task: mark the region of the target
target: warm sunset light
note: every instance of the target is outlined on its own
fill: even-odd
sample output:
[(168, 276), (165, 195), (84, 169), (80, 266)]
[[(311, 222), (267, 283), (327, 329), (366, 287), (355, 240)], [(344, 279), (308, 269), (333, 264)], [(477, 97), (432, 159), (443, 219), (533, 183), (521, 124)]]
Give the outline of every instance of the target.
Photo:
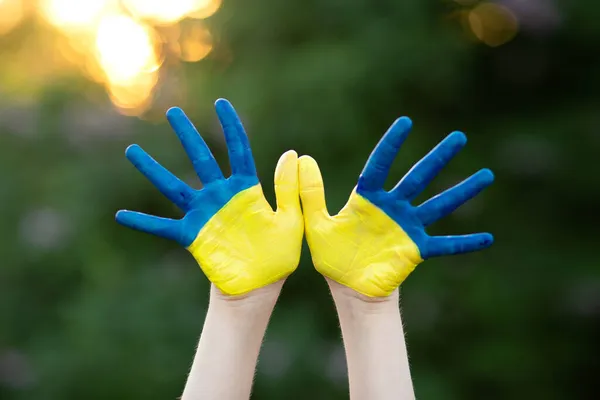
[(116, 84), (108, 83), (107, 87), (110, 99), (120, 112), (126, 115), (138, 115), (146, 111), (152, 101), (153, 92), (158, 80), (158, 75), (156, 71), (145, 73), (138, 75), (126, 84)]
[(110, 97), (114, 104), (121, 109), (137, 110), (141, 107), (145, 107), (151, 97), (153, 89), (157, 82), (157, 70), (160, 66), (156, 52), (152, 32), (149, 28), (124, 15), (114, 15), (102, 18), (99, 23), (96, 38), (96, 46), (98, 62), (106, 77)]
[(196, 11), (198, 4), (198, 0), (170, 0), (166, 1), (162, 0), (124, 0), (123, 2), (127, 9), (134, 15), (139, 18), (159, 24), (169, 24), (177, 22), (185, 17), (190, 13)]
[(74, 29), (90, 29), (110, 7), (116, 7), (116, 0), (40, 0), (40, 11), (44, 19), (57, 28), (65, 30)]
[(24, 5), (23, 0), (0, 0), (0, 34), (7, 33), (17, 26), (22, 19), (24, 15)]
[(212, 37), (209, 31), (204, 26), (197, 24), (182, 30), (178, 42), (180, 59), (187, 62), (196, 62), (202, 59), (208, 55), (212, 49)]
[(145, 72), (151, 72), (157, 69), (159, 65), (157, 59), (155, 48), (149, 29), (125, 15), (106, 16), (99, 22), (96, 39), (96, 46), (98, 53), (98, 60), (111, 83), (124, 84), (138, 75)]
[(46, 69), (52, 71), (68, 68), (105, 87), (108, 97), (121, 112), (130, 115), (139, 115), (152, 106), (155, 91), (163, 74), (159, 73), (163, 59), (171, 57), (175, 61), (196, 62), (206, 57), (212, 51), (212, 35), (201, 19), (208, 18), (221, 7), (222, 0), (0, 0), (0, 35), (6, 34), (18, 27), (28, 14), (30, 10), (55, 31), (41, 31), (44, 38), (44, 48), (47, 52), (58, 56)]
[(215, 13), (221, 6), (222, 0), (195, 0), (196, 6), (194, 11), (187, 15), (191, 18), (200, 19), (204, 19), (209, 17)]

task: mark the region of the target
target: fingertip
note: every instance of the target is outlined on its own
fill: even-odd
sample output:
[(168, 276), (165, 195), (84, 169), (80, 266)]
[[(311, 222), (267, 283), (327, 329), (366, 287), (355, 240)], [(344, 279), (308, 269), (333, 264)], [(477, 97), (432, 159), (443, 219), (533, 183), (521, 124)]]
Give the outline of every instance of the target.
[[(412, 127), (412, 122), (410, 118), (405, 116), (402, 116), (394, 121), (379, 143), (374, 151), (375, 152), (380, 145), (385, 142), (389, 145), (395, 150), (392, 154), (388, 154), (385, 158), (385, 163), (391, 163), (392, 159), (391, 158), (395, 157), (396, 153), (406, 138)], [(381, 151), (377, 152), (381, 154)]]
[(316, 168), (318, 171), (318, 164), (317, 164), (315, 159), (310, 156), (306, 155), (304, 155), (298, 158), (298, 165), (300, 174), (307, 173), (312, 171)]
[(292, 150), (288, 150), (280, 157), (275, 170), (275, 177), (274, 181), (275, 185), (275, 190), (277, 205), (277, 211), (293, 210), (300, 211), (299, 192), (299, 179), (297, 157), (297, 153)]
[(405, 130), (409, 130), (411, 129), (413, 124), (412, 120), (408, 117), (407, 116), (403, 116), (395, 120), (393, 125), (396, 127), (401, 129), (405, 131)]
[(313, 219), (329, 215), (326, 206), (323, 179), (317, 163), (313, 158), (307, 155), (303, 155), (298, 160), (299, 192), (302, 203), (302, 208), (305, 218)]
[(293, 170), (296, 177), (297, 177), (298, 173), (297, 173), (299, 165), (298, 162), (298, 155), (296, 151), (292, 150), (289, 150), (282, 154), (279, 160), (276, 168), (276, 172), (281, 169), (285, 169), (289, 171)]
[(166, 116), (168, 120), (172, 120), (171, 119), (180, 117), (185, 115), (184, 111), (179, 107), (174, 106), (174, 107), (169, 108), (166, 113)]
[(124, 221), (127, 217), (128, 211), (126, 210), (120, 210), (116, 212), (115, 217), (115, 221), (121, 224), (123, 224)]
[(483, 181), (487, 183), (491, 183), (495, 180), (495, 176), (493, 172), (489, 169), (488, 168), (484, 168), (479, 171), (479, 173)]
[(125, 151), (125, 154), (128, 159), (130, 159), (141, 152), (143, 152), (142, 148), (138, 145), (136, 144), (132, 144), (128, 146)]
[(490, 233), (483, 233), (482, 235), (481, 233), (481, 238), (480, 242), (482, 246), (482, 248), (486, 248), (490, 246), (494, 243), (494, 236)]
[(282, 154), (281, 158), (284, 159), (289, 160), (287, 159), (292, 159), (296, 161), (298, 160), (298, 155), (296, 151), (294, 150), (288, 150)]
[(447, 139), (452, 141), (455, 144), (462, 147), (463, 146), (467, 143), (467, 136), (461, 131), (454, 131), (448, 135)]
[(215, 102), (214, 104), (216, 109), (233, 108), (232, 104), (226, 99), (224, 98), (218, 98)]
[(297, 170), (298, 170), (297, 153), (293, 150), (289, 150), (284, 153), (280, 157), (275, 170), (275, 178), (276, 184), (284, 181), (291, 180), (296, 181), (296, 186), (297, 184), (298, 175)]
[(322, 179), (319, 167), (315, 159), (307, 155), (303, 155), (298, 159), (298, 163), (300, 184), (301, 188), (311, 190), (309, 189), (319, 188), (323, 187)]
[(303, 155), (298, 158), (298, 162), (300, 165), (304, 165), (307, 166), (311, 164), (316, 164), (316, 161), (311, 156), (307, 155)]
[(240, 122), (236, 111), (232, 104), (228, 100), (223, 98), (220, 98), (215, 101), (215, 109), (218, 117), (222, 125), (226, 123)]

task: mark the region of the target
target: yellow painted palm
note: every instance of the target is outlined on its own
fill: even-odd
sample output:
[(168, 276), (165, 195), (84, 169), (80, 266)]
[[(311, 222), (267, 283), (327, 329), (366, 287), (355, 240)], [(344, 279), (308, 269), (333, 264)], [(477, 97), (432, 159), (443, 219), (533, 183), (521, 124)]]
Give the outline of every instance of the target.
[(193, 255), (209, 280), (224, 293), (230, 295), (240, 295), (283, 279), (295, 270), (299, 261), (303, 232), (303, 222), (299, 199), (297, 154), (293, 151), (286, 152), (280, 159), (275, 171), (275, 187), (278, 209), (274, 211), (264, 197), (257, 175), (247, 136), (239, 119), (230, 103), (225, 100), (217, 100), (216, 109), (224, 131), (233, 175), (225, 179), (211, 152), (190, 121), (179, 108), (172, 108), (167, 113), (167, 117), (183, 145), (204, 188), (198, 190), (193, 189), (173, 175), (154, 160), (137, 145), (130, 146), (126, 152), (127, 158), (167, 197), (186, 213), (183, 218), (176, 220), (156, 217), (136, 212), (122, 210), (118, 212), (116, 218), (118, 222), (128, 227), (177, 241)]
[(424, 259), (435, 256), (463, 253), (482, 249), (492, 244), (493, 236), (487, 233), (458, 236), (428, 236), (425, 231), (426, 226), (451, 212), (493, 182), (493, 174), (485, 168), (456, 186), (418, 206), (413, 206), (411, 202), (466, 143), (466, 136), (459, 132), (452, 133), (415, 166), (391, 191), (384, 190), (383, 186), (394, 158), (413, 123), (404, 116), (395, 122), (374, 150), (365, 167), (347, 203), (337, 215), (331, 217), (327, 211), (322, 177), (316, 161), (306, 155), (299, 158), (300, 190), (305, 221), (305, 231), (315, 268), (323, 275), (362, 294), (372, 297), (380, 297), (390, 295)]

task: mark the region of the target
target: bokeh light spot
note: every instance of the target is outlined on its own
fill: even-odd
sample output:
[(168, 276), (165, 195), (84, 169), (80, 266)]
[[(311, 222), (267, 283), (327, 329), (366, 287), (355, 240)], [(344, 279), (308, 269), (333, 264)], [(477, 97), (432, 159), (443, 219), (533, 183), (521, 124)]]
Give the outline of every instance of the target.
[(156, 71), (138, 75), (126, 84), (121, 84), (109, 83), (108, 88), (109, 96), (112, 102), (122, 114), (133, 116), (141, 115), (150, 107), (154, 89), (158, 80), (158, 75)]
[[(33, 54), (35, 60), (43, 59), (49, 63), (28, 62), (29, 69), (27, 74), (20, 72), (21, 68), (15, 62), (13, 67), (5, 67), (4, 81), (11, 82), (10, 74), (32, 76), (27, 82), (32, 86), (41, 87), (41, 82), (51, 81), (53, 77), (75, 72), (105, 87), (108, 96), (120, 112), (135, 116), (148, 111), (156, 99), (157, 87), (168, 74), (158, 72), (164, 60), (170, 58), (178, 61), (195, 62), (202, 60), (212, 51), (213, 42), (211, 34), (201, 19), (209, 17), (221, 7), (222, 0), (0, 0), (0, 35), (10, 32), (22, 22), (31, 9), (38, 18), (35, 22), (43, 21), (41, 38)], [(26, 58), (25, 50), (15, 49), (16, 58), (24, 62)], [(19, 91), (24, 93), (26, 85), (20, 82)]]
[(110, 82), (120, 84), (125, 84), (141, 73), (153, 71), (159, 67), (152, 37), (147, 27), (124, 15), (115, 15), (103, 18), (99, 24), (96, 39), (96, 46), (98, 53), (98, 59)]
[(106, 77), (109, 94), (112, 101), (120, 109), (132, 110), (133, 114), (143, 111), (151, 98), (152, 92), (157, 82), (157, 70), (160, 64), (155, 50), (156, 46), (151, 29), (127, 16), (123, 15), (112, 15), (104, 18), (99, 22), (96, 40), (97, 59)]
[(203, 25), (195, 24), (186, 29), (182, 29), (179, 38), (179, 51), (181, 60), (188, 62), (196, 62), (202, 59), (208, 55), (212, 49), (212, 37), (209, 31)]
[(474, 35), (482, 42), (492, 47), (496, 47), (505, 44), (514, 38), (518, 31), (518, 23), (517, 19), (509, 9), (500, 5), (491, 3), (482, 3), (469, 12), (468, 18), (469, 25)]

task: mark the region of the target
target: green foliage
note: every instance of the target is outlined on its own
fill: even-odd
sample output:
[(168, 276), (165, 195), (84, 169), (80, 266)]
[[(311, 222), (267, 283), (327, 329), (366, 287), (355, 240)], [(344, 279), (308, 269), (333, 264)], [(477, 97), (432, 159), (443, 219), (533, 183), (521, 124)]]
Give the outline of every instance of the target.
[[(226, 170), (226, 156), (211, 104), (218, 96), (232, 100), (246, 123), (263, 186), (272, 201), (272, 173), (279, 154), (290, 148), (313, 155), (322, 166), (330, 213), (343, 206), (370, 151), (390, 123), (400, 115), (412, 116), (415, 126), (391, 173), (390, 186), (424, 153), (453, 129), (465, 130), (470, 143), (427, 192), (428, 197), (485, 166), (496, 172), (497, 182), (473, 202), (432, 228), (434, 233), (493, 232), (498, 244), (478, 254), (427, 261), (402, 287), (402, 304), (417, 396), (424, 399), (591, 399), (598, 372), (600, 288), (595, 219), (600, 198), (600, 177), (594, 164), (600, 143), (599, 92), (598, 3), (591, 0), (557, 3), (541, 0), (528, 3), (556, 8), (560, 23), (545, 33), (527, 29), (526, 18), (521, 19), (522, 30), (512, 43), (490, 49), (466, 36), (456, 12), (460, 8), (449, 0), (374, 1), (360, 0), (256, 1), (226, 0), (222, 10), (209, 20), (218, 42), (211, 58), (179, 71), (189, 94), (185, 105)], [(116, 209), (127, 208), (165, 216), (179, 215), (125, 159), (122, 150), (135, 141), (179, 176), (191, 177), (192, 168), (167, 125), (122, 118), (82, 98), (82, 82), (61, 81), (50, 84), (38, 104), (21, 105), (8, 99), (1, 100), (0, 131), (0, 389), (0, 399), (174, 399), (180, 394), (202, 325), (209, 287), (191, 256), (174, 244), (117, 226), (113, 219)], [(256, 378), (254, 399), (343, 399), (348, 397), (339, 330), (333, 305), (322, 278), (313, 270), (306, 247), (298, 270), (286, 284), (270, 325)]]

